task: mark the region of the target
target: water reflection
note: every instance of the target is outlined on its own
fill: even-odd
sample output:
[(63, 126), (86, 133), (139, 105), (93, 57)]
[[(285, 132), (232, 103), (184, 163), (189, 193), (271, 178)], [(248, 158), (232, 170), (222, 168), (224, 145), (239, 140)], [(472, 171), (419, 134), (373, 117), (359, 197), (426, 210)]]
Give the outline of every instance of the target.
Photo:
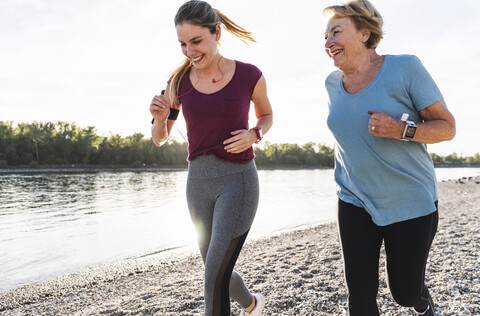
[(14, 207), (16, 213), (27, 210), (30, 212), (33, 210), (40, 213), (45, 211), (48, 212), (52, 211), (51, 206), (62, 205), (76, 205), (80, 200), (82, 204), (88, 204), (92, 199), (94, 193), (95, 183), (94, 175), (74, 175), (43, 174), (39, 175), (9, 175), (0, 176), (1, 197), (3, 204), (1, 214)]
[(52, 277), (71, 272), (79, 268), (108, 262), (166, 248), (190, 243), (195, 240), (190, 225), (184, 195), (186, 173), (182, 172), (140, 173), (136, 172), (116, 173), (71, 174), (24, 174), (0, 175), (0, 258), (0, 291), (19, 285)]

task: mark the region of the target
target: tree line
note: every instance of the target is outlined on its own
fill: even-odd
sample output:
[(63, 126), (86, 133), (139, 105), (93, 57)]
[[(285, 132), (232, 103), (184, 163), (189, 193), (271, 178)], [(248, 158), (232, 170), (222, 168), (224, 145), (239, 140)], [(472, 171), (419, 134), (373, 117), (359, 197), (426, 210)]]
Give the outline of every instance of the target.
[(24, 166), (34, 167), (39, 166), (92, 165), (119, 166), (130, 166), (134, 167), (162, 165), (176, 166), (186, 165), (185, 159), (187, 150), (185, 144), (173, 140), (158, 149), (150, 140), (145, 138), (143, 134), (139, 133), (124, 137), (118, 134), (105, 137), (97, 135), (95, 127), (90, 126), (83, 129), (74, 123), (63, 122), (51, 123), (36, 122), (30, 123), (20, 123), (14, 128), (12, 122), (6, 122), (0, 121), (0, 168)]
[[(14, 126), (13, 122), (0, 121), (0, 168), (18, 167), (61, 166), (71, 165), (92, 166), (118, 166), (141, 167), (172, 166), (186, 166), (187, 144), (171, 139), (160, 147), (156, 147), (148, 136), (138, 133), (124, 137), (120, 135), (98, 136), (95, 127), (89, 126), (85, 128), (80, 127), (75, 124), (61, 121), (56, 123), (46, 122), (20, 123)], [(296, 166), (333, 167), (334, 161), (334, 150), (328, 146), (312, 142), (303, 145), (293, 144), (272, 144), (265, 142), (264, 147), (255, 147), (256, 163), (260, 166)], [(434, 164), (459, 166), (466, 165), (480, 165), (480, 155), (476, 154), (471, 157), (458, 157), (456, 153), (446, 156), (431, 154)]]

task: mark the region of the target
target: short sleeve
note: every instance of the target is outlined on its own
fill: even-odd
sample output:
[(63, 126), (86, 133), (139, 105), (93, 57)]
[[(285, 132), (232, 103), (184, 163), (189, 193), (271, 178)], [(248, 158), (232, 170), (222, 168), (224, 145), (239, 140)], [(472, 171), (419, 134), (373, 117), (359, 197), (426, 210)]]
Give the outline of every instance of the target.
[(247, 68), (248, 66), (248, 70), (249, 76), (248, 74), (250, 90), (250, 95), (252, 95), (254, 91), (256, 85), (258, 81), (261, 77), (262, 76), (262, 72), (257, 66), (250, 64), (246, 64)]
[(438, 87), (418, 57), (414, 56), (410, 56), (407, 66), (406, 78), (408, 92), (411, 99), (416, 110), (419, 111), (443, 99), (443, 97)]

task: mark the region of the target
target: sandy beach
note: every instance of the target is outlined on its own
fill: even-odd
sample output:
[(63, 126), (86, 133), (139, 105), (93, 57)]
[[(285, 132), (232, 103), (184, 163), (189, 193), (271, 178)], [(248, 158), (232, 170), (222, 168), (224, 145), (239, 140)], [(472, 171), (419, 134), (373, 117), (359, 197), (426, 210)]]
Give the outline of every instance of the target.
[[(201, 315), (203, 307), (203, 269), (200, 257), (195, 250), (177, 250), (128, 260), (111, 265), (93, 268), (78, 273), (0, 293), (0, 315)], [(336, 224), (329, 223), (300, 229), (260, 239), (248, 239), (237, 263), (236, 268), (252, 291), (266, 296), (264, 315), (346, 315), (346, 291), (344, 286), (341, 253)], [(437, 315), (480, 315), (480, 176), (439, 183), (439, 199), (440, 222), (427, 267), (427, 283), (437, 304)], [(397, 306), (388, 292), (385, 280), (384, 257), (382, 252), (380, 267), (381, 276), (378, 303), (382, 315), (412, 315), (410, 310)], [(231, 315), (239, 315), (240, 308), (233, 302)]]

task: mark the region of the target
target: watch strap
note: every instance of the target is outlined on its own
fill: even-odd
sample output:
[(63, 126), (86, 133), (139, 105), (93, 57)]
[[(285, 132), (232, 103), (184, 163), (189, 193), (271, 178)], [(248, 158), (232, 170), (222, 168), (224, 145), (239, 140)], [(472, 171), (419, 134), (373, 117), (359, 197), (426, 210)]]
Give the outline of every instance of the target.
[(256, 127), (251, 128), (255, 131), (257, 139), (258, 140), (254, 143), (257, 144), (263, 139), (263, 134), (261, 128), (256, 126)]

